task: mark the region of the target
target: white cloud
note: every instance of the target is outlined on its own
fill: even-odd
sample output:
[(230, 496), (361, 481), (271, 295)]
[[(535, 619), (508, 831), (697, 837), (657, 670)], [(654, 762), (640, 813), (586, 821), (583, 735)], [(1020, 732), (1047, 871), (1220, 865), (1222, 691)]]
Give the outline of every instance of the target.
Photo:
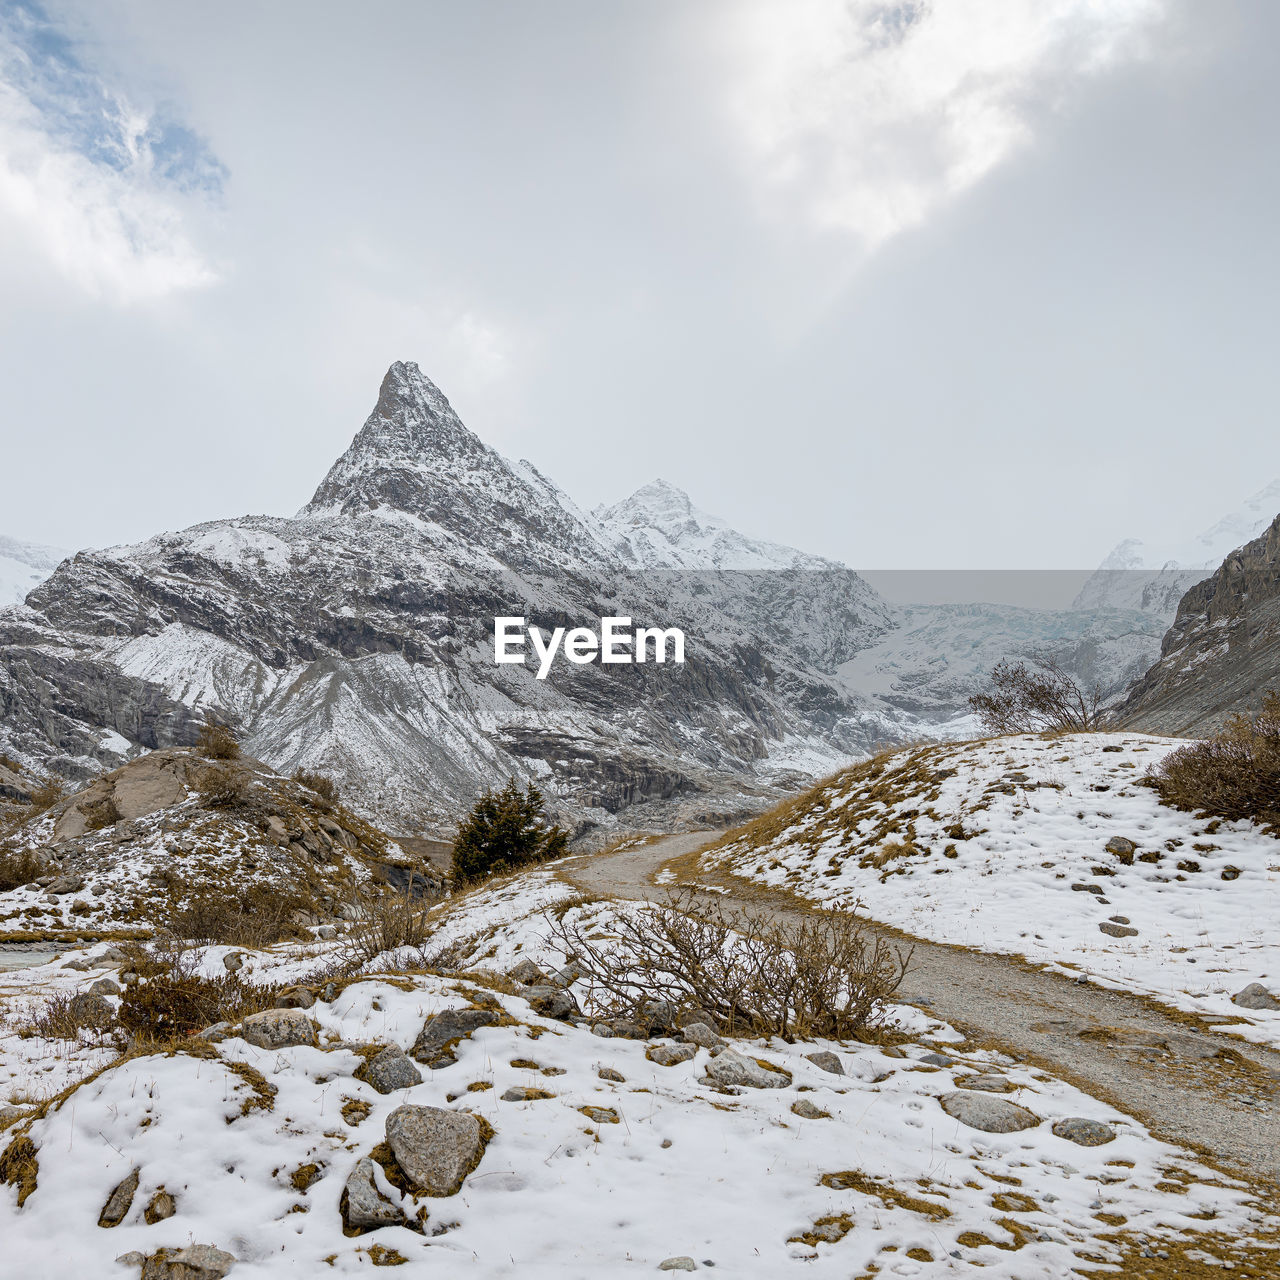
[(1059, 105), (1084, 81), (1116, 63), (1143, 55), (1143, 36), (1165, 13), (1164, 0), (789, 0), (745, 0), (733, 6), (725, 40), (731, 59), (730, 112), (764, 190), (800, 198), (815, 225), (851, 232), (870, 248), (921, 222), (952, 197), (968, 188), (1030, 140), (1034, 108)]

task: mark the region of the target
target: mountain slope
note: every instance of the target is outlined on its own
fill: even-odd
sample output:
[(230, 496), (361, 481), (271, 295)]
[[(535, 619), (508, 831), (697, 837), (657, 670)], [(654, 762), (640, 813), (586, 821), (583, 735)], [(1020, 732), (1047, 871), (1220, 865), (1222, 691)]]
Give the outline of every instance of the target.
[(0, 606), (11, 603), (20, 603), (31, 590), (45, 580), (67, 554), (61, 550), (0, 535)]
[(1214, 574), (1188, 591), (1180, 601), (1174, 622), (1163, 639), (1160, 658), (1134, 687), (1118, 711), (1119, 723), (1155, 732), (1202, 735), (1220, 728), (1233, 713), (1257, 713), (1266, 689), (1280, 689), (1280, 516), (1276, 516), (1264, 532), (1228, 556)]

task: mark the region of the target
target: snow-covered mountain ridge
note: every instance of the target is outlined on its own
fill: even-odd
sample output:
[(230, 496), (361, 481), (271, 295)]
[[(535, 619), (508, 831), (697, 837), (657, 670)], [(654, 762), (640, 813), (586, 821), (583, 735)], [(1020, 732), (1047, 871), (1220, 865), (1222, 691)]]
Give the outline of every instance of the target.
[(0, 606), (11, 603), (20, 603), (31, 590), (45, 580), (68, 553), (60, 549), (0, 535)]

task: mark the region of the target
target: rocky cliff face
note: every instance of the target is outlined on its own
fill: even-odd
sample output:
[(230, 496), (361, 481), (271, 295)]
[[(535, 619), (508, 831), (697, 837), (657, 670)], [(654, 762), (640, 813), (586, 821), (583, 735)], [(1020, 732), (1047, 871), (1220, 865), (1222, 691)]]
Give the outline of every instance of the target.
[(1234, 712), (1254, 713), (1260, 709), (1262, 693), (1269, 688), (1280, 689), (1280, 519), (1278, 515), (1260, 535), (1227, 556), (1215, 573), (1186, 592), (1179, 604), (1174, 622), (1163, 639), (1160, 658), (1133, 689), (1118, 713), (1121, 724), (1154, 732), (1200, 736), (1219, 728)]

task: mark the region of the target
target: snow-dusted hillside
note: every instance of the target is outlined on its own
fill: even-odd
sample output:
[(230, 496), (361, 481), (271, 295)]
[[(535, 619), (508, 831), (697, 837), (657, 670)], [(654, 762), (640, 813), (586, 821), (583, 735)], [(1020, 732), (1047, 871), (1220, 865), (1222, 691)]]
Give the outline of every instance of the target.
[(842, 775), (708, 855), (710, 863), (825, 904), (864, 903), (870, 916), (928, 939), (1027, 956), (1029, 960), (1078, 972), (1198, 1013), (1239, 1017), (1238, 1033), (1280, 1046), (1280, 1012), (1242, 1009), (1231, 997), (1255, 981), (1280, 993), (1280, 940), (1273, 925), (1280, 884), (1280, 841), (1250, 823), (1209, 820), (1166, 807), (1140, 780), (1178, 741), (1132, 734), (1089, 734), (1054, 738), (1016, 737), (923, 748)]
[(67, 553), (56, 548), (27, 542), (0, 535), (0, 606), (12, 603), (20, 603), (31, 590), (49, 577)]
[[(126, 957), (99, 946), (75, 969), (52, 965), (5, 975), (8, 1000), (0, 1030), (0, 1145), (12, 1183), (0, 1186), (0, 1232), (16, 1272), (54, 1280), (138, 1272), (147, 1258), (193, 1246), (231, 1278), (365, 1274), (371, 1266), (408, 1264), (412, 1272), (545, 1280), (686, 1271), (771, 1280), (800, 1266), (811, 1277), (948, 1274), (959, 1267), (1006, 1280), (1059, 1280), (1082, 1264), (1125, 1266), (1151, 1252), (1250, 1264), (1280, 1230), (1264, 1192), (1202, 1165), (1193, 1154), (1154, 1139), (1138, 1120), (1035, 1068), (970, 1044), (948, 1026), (907, 1006), (893, 1011), (895, 1043), (721, 1039), (708, 1024), (631, 1039), (590, 1018), (546, 1016), (545, 996), (504, 976), (518, 960), (555, 970), (541, 911), (555, 903), (596, 937), (608, 935), (617, 909), (604, 903), (575, 907), (553, 872), (542, 872), (445, 908), (439, 936), (467, 940), (455, 973), (400, 972), (389, 955), (339, 983), (327, 978), (342, 942), (245, 954), (239, 974), (250, 983), (305, 983), (315, 1004), (265, 1013), (150, 1054), (136, 1051), (116, 1063), (92, 1038), (57, 1042), (17, 1033), (44, 1001), (120, 977)], [(196, 972), (223, 978), (226, 947), (195, 953)], [(439, 1180), (432, 1196), (413, 1188), (414, 1177)]]

